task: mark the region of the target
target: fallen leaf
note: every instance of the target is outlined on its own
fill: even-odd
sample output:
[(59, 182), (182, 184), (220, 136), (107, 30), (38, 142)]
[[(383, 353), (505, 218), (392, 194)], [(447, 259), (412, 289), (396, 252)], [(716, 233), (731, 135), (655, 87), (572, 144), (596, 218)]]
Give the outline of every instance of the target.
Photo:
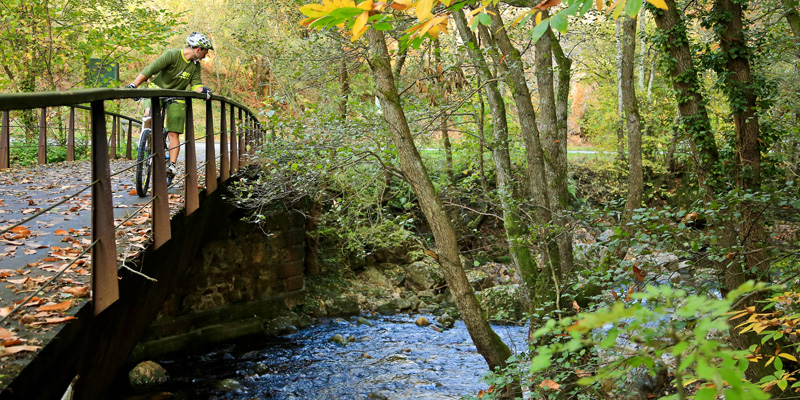
[(6, 307), (0, 308), (0, 317), (4, 317), (10, 314), (13, 309), (13, 307), (11, 306)]
[(552, 380), (544, 380), (544, 381), (540, 383), (539, 387), (544, 388), (548, 388), (554, 390), (560, 390), (560, 386), (559, 384)]
[(37, 253), (36, 250), (30, 249), (26, 249), (22, 252), (27, 255), (32, 255)]
[(56, 324), (72, 320), (77, 319), (76, 317), (72, 316), (65, 316), (67, 317), (53, 318), (46, 318), (45, 321), (41, 321), (32, 323), (29, 325), (37, 325)]
[(7, 347), (23, 343), (22, 339), (16, 338), (11, 338), (4, 340), (0, 341), (0, 346)]
[(68, 232), (66, 230), (62, 229), (59, 229), (55, 231), (54, 234), (58, 236), (64, 236), (68, 235)]
[(29, 277), (25, 277), (27, 278), (13, 280), (9, 279), (6, 281), (13, 284), (19, 285), (27, 283), (30, 279)]
[(632, 296), (635, 291), (636, 286), (632, 284), (626, 294), (626, 296), (624, 300), (625, 302), (629, 302), (631, 300)]
[(0, 354), (0, 357), (3, 357), (14, 354), (24, 351), (29, 351), (33, 352), (42, 348), (39, 346), (13, 346), (4, 348)]
[(14, 337), (14, 336), (11, 332), (4, 328), (0, 328), (0, 340), (5, 340)]
[(43, 305), (37, 308), (37, 311), (64, 311), (70, 308), (71, 307), (72, 301), (68, 300), (61, 303), (55, 304), (56, 303)]
[(87, 286), (82, 286), (78, 287), (70, 287), (63, 289), (63, 292), (71, 294), (75, 297), (88, 297), (90, 292), (90, 288)]

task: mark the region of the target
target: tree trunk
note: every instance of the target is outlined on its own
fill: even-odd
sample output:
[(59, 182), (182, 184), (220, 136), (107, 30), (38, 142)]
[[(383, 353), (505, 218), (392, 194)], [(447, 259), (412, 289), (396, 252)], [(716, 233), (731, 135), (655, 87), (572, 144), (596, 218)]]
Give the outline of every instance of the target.
[(346, 52), (343, 47), (342, 56), (340, 62), (340, 73), (339, 78), (341, 90), (341, 96), (339, 104), (340, 118), (344, 121), (347, 117), (347, 105), (349, 97), (350, 91), (349, 77), (348, 73), (347, 64)]
[[(715, 0), (712, 10), (712, 23), (720, 41), (720, 48), (726, 60), (724, 69), (718, 72), (723, 78), (726, 85), (736, 133), (736, 186), (744, 192), (759, 191), (761, 187), (760, 170), (759, 125), (756, 94), (754, 90), (749, 57), (751, 53), (744, 35), (741, 3), (730, 0)], [(768, 256), (764, 247), (768, 237), (761, 218), (761, 212), (752, 202), (744, 201), (740, 206), (741, 215), (739, 229), (739, 238), (744, 254), (744, 263), (733, 262), (726, 272), (724, 282), (727, 290), (732, 290), (748, 280), (770, 280), (766, 273), (768, 265)], [(742, 335), (731, 328), (731, 340), (738, 348), (745, 349), (754, 344), (759, 344), (760, 337), (751, 333)], [(771, 368), (759, 363), (752, 363), (746, 374), (750, 379), (757, 380), (774, 372)], [(763, 304), (757, 302), (764, 296), (753, 296), (745, 302), (744, 306), (756, 306), (758, 313)], [(762, 348), (762, 353), (766, 354), (766, 348)]]
[[(490, 13), (492, 21), (491, 32), (483, 25), (479, 25), (480, 34), (484, 37), (487, 45), (495, 43), (502, 53), (502, 63), (499, 57), (495, 57), (495, 64), (505, 72), (506, 81), (512, 92), (519, 120), (521, 133), (525, 141), (528, 175), (532, 198), (534, 202), (536, 223), (544, 225), (553, 222), (547, 184), (545, 169), (544, 155), (531, 96), (523, 68), (520, 53), (513, 45), (505, 29), (500, 12), (495, 5), (491, 5), (486, 8)], [(549, 235), (543, 241), (545, 245), (543, 249), (556, 280), (561, 277), (561, 261), (557, 242)], [(525, 271), (533, 276), (539, 275), (537, 271)]]
[(504, 367), (511, 354), (509, 349), (492, 329), (479, 305), (461, 264), (455, 230), (438, 194), (435, 189), (414, 143), (411, 133), (392, 74), (390, 60), (383, 32), (370, 28), (365, 32), (369, 43), (369, 63), (373, 71), (376, 94), (380, 101), (383, 109), (383, 115), (387, 122), (398, 153), (403, 174), (413, 189), (419, 200), (420, 206), (433, 233), (437, 246), (437, 260), (477, 350), (487, 362), (491, 370)]
[[(554, 83), (552, 40), (555, 36), (549, 27), (547, 32), (535, 43), (535, 59), (536, 77), (540, 100), (540, 122), (542, 143), (546, 151), (545, 162), (551, 206), (556, 213), (553, 218), (557, 227), (563, 227), (565, 234), (560, 233), (556, 236), (559, 252), (561, 274), (567, 273), (572, 270), (573, 261), (571, 237), (568, 226), (569, 222), (565, 212), (569, 209), (568, 168), (566, 146), (567, 137), (565, 130), (560, 130)], [(567, 85), (565, 94), (563, 84), (560, 92), (562, 107), (567, 100), (569, 89)], [(543, 18), (548, 17), (545, 9)], [(567, 82), (569, 78), (569, 71), (567, 71)]]
[[(447, 113), (443, 113), (440, 122), (440, 130), (442, 137), (442, 143), (445, 153), (445, 168), (448, 181), (452, 184), (456, 183), (454, 174), (452, 150), (448, 127), (448, 117)], [(446, 104), (448, 101), (447, 85), (442, 74), (442, 69), (440, 43), (438, 40), (434, 40), (434, 55), (435, 69), (439, 75), (441, 98), (440, 104)]]
[(700, 91), (700, 84), (689, 47), (689, 43), (686, 33), (686, 27), (679, 13), (680, 9), (674, 0), (664, 0), (669, 10), (663, 10), (649, 6), (660, 34), (657, 42), (667, 57), (667, 67), (678, 102), (681, 118), (681, 124), (689, 137), (698, 180), (704, 196), (707, 201), (713, 200), (715, 181), (722, 171), (719, 165), (718, 151), (705, 105), (705, 101)]
[(795, 43), (800, 42), (800, 15), (798, 12), (796, 7), (798, 3), (797, 0), (781, 0), (784, 7), (786, 19), (790, 26), (792, 31), (795, 38)]
[(616, 48), (617, 84), (618, 104), (617, 111), (617, 137), (618, 141), (617, 146), (617, 161), (620, 171), (625, 162), (625, 152), (624, 145), (625, 133), (624, 129), (625, 127), (624, 106), (623, 102), (622, 71), (623, 57), (621, 25), (622, 25), (621, 18), (616, 19)]
[(456, 25), (460, 35), (477, 67), (477, 71), (481, 80), (486, 81), (484, 88), (491, 111), (493, 124), (493, 141), (491, 146), (495, 170), (497, 188), (501, 202), (505, 231), (510, 253), (518, 269), (522, 274), (524, 285), (522, 296), (523, 305), (526, 310), (533, 311), (531, 307), (543, 303), (546, 299), (545, 289), (550, 281), (550, 277), (545, 274), (539, 273), (538, 268), (525, 242), (525, 236), (528, 229), (519, 216), (518, 194), (514, 184), (510, 159), (507, 120), (505, 102), (499, 90), (497, 81), (493, 79), (492, 75), (484, 56), (471, 29), (467, 26), (467, 21), (462, 10), (456, 10), (453, 14)]
[(626, 206), (628, 213), (628, 219), (632, 215), (632, 211), (641, 207), (643, 190), (642, 141), (641, 126), (638, 102), (634, 86), (634, 73), (637, 20), (626, 16), (623, 21), (622, 44), (622, 58), (621, 81), (622, 94), (628, 137), (629, 171), (628, 180), (628, 192)]

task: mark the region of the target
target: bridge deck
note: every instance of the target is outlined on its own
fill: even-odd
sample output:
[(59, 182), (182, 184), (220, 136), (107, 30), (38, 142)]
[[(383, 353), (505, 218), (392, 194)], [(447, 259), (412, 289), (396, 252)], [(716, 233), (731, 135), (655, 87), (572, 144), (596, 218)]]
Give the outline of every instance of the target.
[[(71, 197), (91, 183), (90, 163), (86, 160), (72, 163), (60, 163), (24, 168), (0, 169), (0, 231), (64, 200), (60, 205), (0, 237), (0, 318), (4, 317), (19, 304), (36, 292), (35, 296), (0, 325), (0, 387), (5, 387), (48, 341), (52, 339), (90, 297), (91, 267), (89, 251), (81, 255), (91, 244), (91, 188)], [(139, 197), (135, 194), (134, 168), (113, 176), (113, 198), (119, 266), (145, 248), (150, 239), (151, 196)], [(184, 201), (183, 162), (178, 162), (179, 173), (170, 189), (170, 211), (172, 215), (182, 209)], [(111, 160), (111, 174), (132, 166), (133, 160)], [(198, 158), (202, 157), (203, 151), (198, 148)], [(204, 182), (202, 175), (197, 181)]]

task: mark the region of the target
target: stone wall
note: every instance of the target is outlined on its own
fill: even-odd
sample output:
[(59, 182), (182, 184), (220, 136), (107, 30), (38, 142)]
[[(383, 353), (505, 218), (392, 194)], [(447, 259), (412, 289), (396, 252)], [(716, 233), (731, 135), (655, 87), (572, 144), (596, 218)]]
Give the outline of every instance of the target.
[(217, 233), (217, 238), (205, 245), (191, 263), (182, 283), (167, 299), (157, 317), (133, 352), (131, 361), (137, 361), (188, 348), (263, 332), (270, 319), (300, 304), (302, 299), (305, 241), (305, 219), (300, 213), (287, 211), (282, 207), (274, 209), (261, 227), (232, 218)]

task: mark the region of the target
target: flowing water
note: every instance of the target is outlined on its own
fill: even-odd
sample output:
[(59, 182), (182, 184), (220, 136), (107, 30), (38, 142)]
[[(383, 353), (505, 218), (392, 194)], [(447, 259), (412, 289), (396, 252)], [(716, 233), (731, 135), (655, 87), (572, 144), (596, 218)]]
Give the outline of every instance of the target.
[[(439, 332), (429, 327), (418, 327), (409, 315), (370, 318), (372, 326), (356, 324), (354, 317), (349, 321), (340, 319), (326, 320), (293, 334), (275, 338), (252, 338), (166, 359), (157, 360), (169, 373), (171, 382), (158, 388), (155, 392), (169, 392), (174, 397), (153, 397), (153, 393), (131, 396), (118, 391), (116, 399), (265, 399), (460, 399), (487, 387), (480, 379), (487, 370), (487, 364), (476, 351), (463, 322), (458, 321), (454, 328)], [(527, 327), (511, 326), (494, 326), (495, 330), (515, 352), (524, 350)], [(336, 333), (353, 341), (344, 346), (328, 341)], [(228, 378), (234, 380), (242, 386), (234, 390), (220, 388)]]

